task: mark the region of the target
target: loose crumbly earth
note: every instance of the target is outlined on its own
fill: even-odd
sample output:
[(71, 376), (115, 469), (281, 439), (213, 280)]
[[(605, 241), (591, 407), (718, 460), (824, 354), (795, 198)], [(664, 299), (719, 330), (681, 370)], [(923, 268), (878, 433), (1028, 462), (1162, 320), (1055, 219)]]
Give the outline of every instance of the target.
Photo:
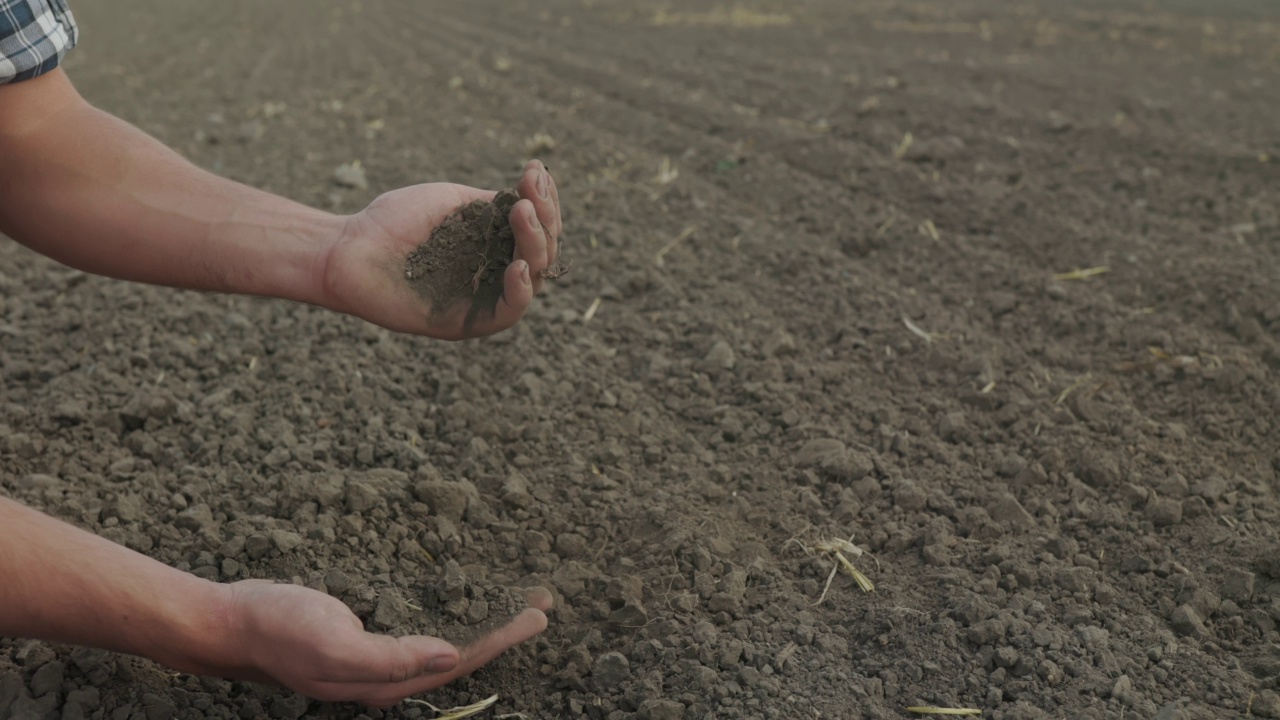
[(406, 279), (432, 307), (434, 312), (446, 311), (461, 303), (467, 303), (469, 308), (465, 323), (468, 327), (479, 314), (493, 315), (503, 292), (503, 273), (514, 258), (515, 240), (509, 217), (520, 196), (513, 190), (505, 190), (498, 193), (492, 201), (476, 201), (465, 206), (445, 220), (409, 257), (406, 264)]
[[(494, 711), (538, 718), (904, 718), (915, 704), (981, 708), (988, 719), (1280, 717), (1280, 482), (1280, 170), (1280, 8), (1267, 0), (806, 2), (418, 2), (120, 0), (78, 4), (84, 37), (68, 68), (85, 94), (215, 171), (311, 203), (351, 213), (384, 189), (436, 179), (501, 188), (535, 150), (554, 167), (579, 265), (511, 333), (460, 345), (404, 337), (306, 306), (132, 286), (71, 272), (8, 243), (0, 251), (0, 488), (23, 501), (208, 579), (275, 578), (333, 592), (383, 631), (473, 629), (510, 587), (548, 586), (559, 604), (543, 637), (429, 699), (441, 707), (502, 695)], [(426, 718), (421, 706), (378, 712), (309, 701), (268, 687), (175, 675), (149, 662), (37, 643), (0, 642), (0, 716), (68, 718)], [(832, 560), (798, 547), (848, 536), (880, 561), (854, 560), (877, 586), (867, 595), (841, 575), (815, 607)], [(334, 187), (333, 168), (360, 159), (369, 190)]]

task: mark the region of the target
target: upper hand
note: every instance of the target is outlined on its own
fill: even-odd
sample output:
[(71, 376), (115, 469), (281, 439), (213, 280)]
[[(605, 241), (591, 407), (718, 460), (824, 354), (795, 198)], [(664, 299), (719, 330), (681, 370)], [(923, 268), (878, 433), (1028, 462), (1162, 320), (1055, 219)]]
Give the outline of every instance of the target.
[(535, 636), (545, 628), (552, 597), (541, 588), (528, 593), (530, 607), (503, 626), (461, 650), (440, 639), (422, 636), (395, 637), (366, 633), (359, 619), (340, 600), (304, 587), (259, 580), (232, 583), (228, 622), (238, 657), (196, 670), (244, 680), (275, 682), (313, 698), (326, 701), (351, 701), (375, 707), (388, 707), (401, 702), (404, 698), (431, 690), (473, 672), (508, 649)]
[(469, 307), (433, 308), (405, 281), (406, 259), (446, 218), (471, 201), (492, 199), (495, 193), (466, 186), (440, 183), (411, 186), (380, 195), (363, 211), (348, 218), (342, 234), (328, 251), (321, 272), (322, 304), (394, 330), (453, 340), (492, 334), (514, 325), (522, 316), (543, 284), (542, 273), (557, 261), (562, 224), (557, 189), (545, 166), (537, 160), (529, 162), (516, 189), (522, 199), (512, 209), (510, 219), (516, 242), (515, 258), (503, 275), (503, 295), (491, 317), (483, 315), (470, 324), (465, 321)]

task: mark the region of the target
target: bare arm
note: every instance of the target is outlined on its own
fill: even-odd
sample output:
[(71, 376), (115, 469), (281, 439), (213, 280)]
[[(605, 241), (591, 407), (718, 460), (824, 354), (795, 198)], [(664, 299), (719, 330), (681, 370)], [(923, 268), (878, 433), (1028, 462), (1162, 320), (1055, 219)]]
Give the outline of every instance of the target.
[(17, 636), (88, 645), (154, 658), (179, 669), (192, 670), (210, 657), (228, 657), (232, 654), (218, 643), (229, 637), (226, 614), (228, 587), (195, 577), (0, 497), (0, 598), (0, 636)]
[(517, 188), (522, 198), (511, 211), (517, 255), (504, 274), (503, 297), (492, 317), (477, 325), (464, 322), (465, 308), (433, 309), (403, 280), (404, 259), (455, 209), (474, 200), (492, 198), (493, 192), (445, 183), (417, 185), (386, 193), (358, 215), (335, 216), (203, 171), (140, 130), (84, 101), (60, 69), (29, 81), (0, 87), (0, 231), (28, 246), (73, 267), (117, 278), (196, 289), (280, 297), (348, 313), (396, 330), (453, 339), (489, 334), (511, 326), (524, 314), (539, 287), (541, 273), (554, 263), (561, 226), (558, 194), (553, 180), (539, 161), (529, 162)]
[(0, 89), (0, 231), (44, 254), (79, 269), (116, 278), (197, 289), (273, 296), (324, 305), (318, 291), (327, 249), (341, 232), (345, 219), (219, 177), (198, 168), (140, 130), (86, 103), (61, 71)]
[(253, 580), (227, 585), (203, 580), (0, 497), (0, 636), (28, 637), (98, 647), (147, 657), (184, 672), (278, 683), (321, 700), (348, 700), (385, 707), (468, 674), (545, 629), (551, 598), (544, 589), (529, 593), (531, 607), (461, 651), (443, 640), (422, 636), (388, 637), (365, 632), (359, 619), (339, 600), (303, 587)]

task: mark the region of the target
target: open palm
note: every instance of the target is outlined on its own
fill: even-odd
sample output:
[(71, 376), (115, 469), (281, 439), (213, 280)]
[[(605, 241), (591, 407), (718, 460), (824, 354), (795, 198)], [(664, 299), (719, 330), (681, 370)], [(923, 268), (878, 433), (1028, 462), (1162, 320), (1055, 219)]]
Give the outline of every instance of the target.
[(435, 689), (472, 672), (517, 644), (523, 643), (545, 629), (552, 597), (540, 588), (526, 594), (531, 606), (501, 627), (460, 650), (444, 640), (425, 636), (395, 637), (366, 633), (361, 622), (341, 601), (317, 591), (293, 585), (253, 580), (233, 584), (232, 624), (240, 638), (241, 657), (230, 667), (213, 669), (219, 674), (238, 679), (278, 683), (313, 698), (328, 701), (352, 701), (375, 707), (389, 707), (410, 696)]

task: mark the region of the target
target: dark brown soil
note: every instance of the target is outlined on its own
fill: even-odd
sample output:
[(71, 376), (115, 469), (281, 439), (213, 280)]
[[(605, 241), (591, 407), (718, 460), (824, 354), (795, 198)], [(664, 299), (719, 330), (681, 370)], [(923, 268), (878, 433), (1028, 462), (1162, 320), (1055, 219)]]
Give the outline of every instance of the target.
[[(476, 600), (511, 587), (548, 586), (558, 602), (545, 635), (429, 699), (442, 708), (501, 694), (493, 713), (594, 720), (737, 718), (906, 718), (916, 704), (982, 708), (984, 719), (1280, 717), (1280, 124), (1280, 8), (1268, 0), (949, 1), (513, 2), (120, 0), (78, 5), (84, 36), (68, 67), (84, 93), (217, 172), (339, 212), (354, 212), (384, 189), (434, 180), (503, 188), (546, 134), (577, 263), (512, 332), (460, 345), (403, 337), (311, 307), (126, 285), (70, 272), (9, 244), (0, 244), (0, 488), (23, 501), (206, 578), (275, 578), (329, 590), (385, 632), (461, 631)], [(38, 643), (0, 641), (0, 718), (429, 718), (418, 706), (379, 712), (311, 702), (270, 688), (173, 675), (150, 663)], [(865, 594), (842, 574), (818, 606), (831, 555), (800, 548), (846, 537), (874, 555), (853, 560), (877, 587)], [(333, 169), (360, 159), (369, 190), (334, 188)], [(384, 596), (425, 608), (376, 618)], [(467, 610), (438, 594), (460, 572)]]
[(469, 327), (480, 314), (493, 315), (502, 296), (504, 271), (514, 258), (515, 240), (509, 217), (520, 196), (513, 190), (503, 190), (491, 202), (477, 201), (462, 208), (443, 222), (432, 234), (428, 241), (419, 246), (407, 259), (405, 275), (409, 282), (436, 312), (445, 311), (464, 303), (470, 304), (463, 327)]

